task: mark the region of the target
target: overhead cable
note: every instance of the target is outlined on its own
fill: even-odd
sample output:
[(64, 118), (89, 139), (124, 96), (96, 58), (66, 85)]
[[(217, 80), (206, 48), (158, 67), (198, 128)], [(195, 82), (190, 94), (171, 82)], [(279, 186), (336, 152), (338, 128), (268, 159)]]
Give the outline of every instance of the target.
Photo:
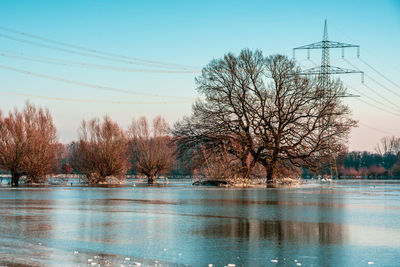
[(61, 82), (78, 85), (101, 90), (116, 92), (121, 93), (138, 95), (154, 97), (171, 98), (175, 99), (188, 100), (194, 100), (193, 98), (176, 96), (166, 95), (155, 94), (147, 93), (136, 91), (127, 90), (111, 87), (99, 85), (83, 82), (75, 81), (67, 79), (52, 76), (33, 72), (16, 68), (11, 67), (2, 65), (0, 65), (0, 69), (1, 68), (28, 75), (39, 77)]
[(174, 104), (187, 103), (190, 101), (174, 101), (144, 102), (138, 101), (140, 102), (134, 101), (120, 101), (98, 100), (82, 99), (74, 98), (56, 97), (37, 95), (28, 94), (12, 92), (1, 92), (0, 90), (0, 94), (7, 95), (21, 96), (31, 98), (36, 98), (40, 99), (56, 101), (71, 102), (83, 103), (98, 104), (104, 104), (123, 105), (127, 105), (160, 104)]
[(118, 67), (106, 65), (87, 63), (83, 62), (75, 61), (62, 60), (54, 58), (33, 56), (27, 55), (23, 53), (17, 53), (17, 55), (13, 55), (8, 53), (0, 52), (0, 56), (17, 59), (35, 62), (60, 65), (67, 66), (80, 66), (89, 68), (93, 68), (107, 70), (112, 70), (124, 72), (134, 72), (151, 73), (186, 74), (197, 73), (200, 71), (194, 70), (164, 70), (150, 69), (128, 68)]
[(399, 88), (400, 88), (400, 84), (399, 86), (398, 84), (394, 82), (382, 73), (368, 63), (360, 57), (359, 60), (362, 62), (377, 73), (379, 75), (387, 81), (391, 83), (395, 86)]
[[(379, 82), (369, 75), (365, 74), (366, 78), (367, 77), (383, 88), (395, 95), (399, 97), (400, 97), (400, 93), (397, 92), (392, 90), (386, 86)], [(345, 59), (344, 59), (346, 62), (358, 70), (359, 70), (356, 66), (349, 61)]]
[(110, 61), (122, 63), (135, 65), (139, 65), (151, 67), (154, 67), (170, 69), (176, 69), (176, 68), (168, 66), (156, 66), (153, 64), (148, 63), (144, 62), (134, 62), (136, 61), (122, 59), (99, 55), (97, 54), (92, 54), (85, 52), (78, 51), (66, 48), (56, 46), (47, 44), (40, 43), (33, 41), (20, 38), (0, 33), (0, 37), (13, 40), (19, 42), (24, 43), (55, 50), (61, 51), (67, 53), (83, 56), (93, 58)]
[(120, 58), (130, 60), (139, 61), (144, 63), (148, 63), (154, 65), (159, 65), (160, 67), (164, 66), (179, 68), (193, 68), (193, 66), (178, 64), (159, 61), (150, 60), (127, 56), (114, 53), (107, 52), (99, 50), (76, 45), (58, 41), (40, 36), (24, 32), (6, 27), (0, 25), (0, 29), (9, 32), (20, 35), (39, 40), (59, 45), (76, 49), (96, 54), (107, 55), (105, 56)]

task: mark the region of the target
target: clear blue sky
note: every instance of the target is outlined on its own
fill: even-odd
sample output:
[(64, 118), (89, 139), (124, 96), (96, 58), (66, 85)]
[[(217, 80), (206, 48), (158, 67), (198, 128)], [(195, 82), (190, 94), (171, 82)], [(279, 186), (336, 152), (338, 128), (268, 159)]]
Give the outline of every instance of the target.
[[(357, 59), (355, 50), (346, 50), (346, 59), (387, 88), (382, 87), (366, 77), (364, 86), (360, 82), (360, 77), (356, 74), (343, 77), (345, 82), (364, 94), (361, 98), (385, 110), (399, 115), (394, 115), (366, 104), (357, 99), (346, 99), (361, 126), (352, 133), (349, 145), (350, 149), (372, 151), (380, 138), (385, 135), (400, 135), (400, 86), (400, 53), (400, 1), (205, 1), (154, 1), (94, 0), (43, 1), (37, 0), (0, 0), (0, 26), (9, 28), (63, 42), (103, 51), (149, 60), (189, 65), (201, 70), (211, 59), (220, 57), (229, 52), (237, 53), (243, 48), (261, 49), (265, 55), (280, 53), (291, 56), (293, 47), (320, 41), (322, 36), (324, 18), (328, 20), (329, 40), (360, 44), (361, 48), (361, 57), (396, 84), (390, 83)], [(67, 142), (76, 138), (76, 132), (81, 120), (107, 114), (125, 127), (133, 117), (164, 115), (171, 124), (191, 111), (191, 101), (183, 103), (153, 104), (156, 102), (174, 102), (178, 99), (111, 92), (32, 76), (0, 68), (0, 109), (6, 112), (15, 106), (22, 107), (27, 99), (38, 105), (48, 107), (53, 114), (61, 140)], [(97, 69), (76, 65), (52, 64), (23, 60), (19, 57), (42, 57), (127, 68), (156, 69), (152, 67), (127, 64), (86, 57), (24, 43), (2, 37), (1, 34), (41, 43), (45, 43), (0, 29), (0, 65), (81, 82), (146, 93), (193, 98), (197, 97), (194, 80), (196, 73), (160, 73), (124, 72), (107, 69)], [(70, 102), (33, 98), (28, 95), (107, 101), (149, 102), (151, 104), (137, 104), (125, 105)], [(309, 62), (305, 53), (299, 53), (295, 56), (305, 68), (320, 63), (320, 53), (313, 52)], [(349, 68), (354, 68), (341, 58), (340, 51), (331, 51), (331, 64)], [(22, 96), (3, 94), (19, 92)], [(350, 88), (351, 93), (358, 93)]]

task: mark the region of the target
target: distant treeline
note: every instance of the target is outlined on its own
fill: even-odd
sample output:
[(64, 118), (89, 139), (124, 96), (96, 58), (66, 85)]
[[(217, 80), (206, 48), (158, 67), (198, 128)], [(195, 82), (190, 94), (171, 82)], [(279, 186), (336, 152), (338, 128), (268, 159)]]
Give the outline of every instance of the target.
[[(400, 137), (390, 136), (392, 137), (387, 136), (382, 138), (378, 144), (376, 145), (375, 152), (359, 151), (342, 151), (337, 154), (336, 163), (338, 178), (395, 178), (400, 179)], [(303, 171), (302, 175), (304, 178), (308, 178), (320, 175), (330, 174), (330, 166), (326, 166), (316, 172), (311, 171), (306, 168)]]
[(367, 152), (350, 152), (340, 155), (338, 162), (338, 167), (339, 175), (347, 177), (372, 177), (370, 178), (379, 177), (389, 177), (400, 178), (400, 159), (398, 153), (387, 153), (383, 154)]

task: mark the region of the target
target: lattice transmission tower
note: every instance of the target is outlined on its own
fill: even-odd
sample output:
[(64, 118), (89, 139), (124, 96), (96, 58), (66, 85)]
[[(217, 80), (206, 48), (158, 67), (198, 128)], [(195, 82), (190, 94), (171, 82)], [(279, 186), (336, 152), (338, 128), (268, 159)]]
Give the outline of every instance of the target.
[[(360, 46), (358, 45), (351, 44), (333, 41), (329, 41), (328, 38), (327, 21), (325, 20), (323, 37), (322, 41), (294, 48), (293, 49), (293, 58), (295, 58), (295, 50), (307, 50), (307, 58), (310, 59), (310, 49), (322, 49), (321, 65), (319, 66), (304, 70), (299, 73), (302, 75), (318, 75), (322, 87), (325, 94), (329, 90), (330, 74), (341, 74), (360, 73), (362, 82), (364, 82), (364, 74), (362, 71), (358, 70), (347, 69), (330, 65), (330, 59), (329, 50), (335, 48), (342, 48), (342, 58), (344, 58), (344, 48), (357, 48), (357, 57), (361, 56), (360, 55)], [(353, 96), (355, 95), (343, 95), (340, 97), (346, 97)]]
[[(321, 97), (327, 97), (331, 96), (330, 83), (330, 74), (340, 74), (361, 73), (361, 82), (364, 83), (364, 74), (362, 71), (358, 70), (347, 69), (330, 65), (330, 55), (329, 50), (335, 48), (342, 48), (342, 58), (344, 58), (344, 48), (357, 48), (357, 57), (361, 56), (360, 55), (360, 46), (358, 45), (351, 44), (333, 41), (329, 41), (328, 38), (327, 22), (325, 19), (324, 28), (323, 39), (322, 41), (294, 48), (293, 49), (293, 58), (295, 58), (295, 50), (307, 50), (307, 58), (310, 59), (310, 49), (322, 49), (321, 65), (313, 68), (303, 70), (298, 74), (303, 75), (317, 75), (319, 79), (320, 84), (322, 91)], [(336, 162), (336, 158), (333, 148), (330, 149), (331, 155), (329, 162), (330, 168), (330, 173), (332, 177), (335, 173), (336, 178), (338, 173)], [(349, 94), (345, 94), (343, 95), (339, 95), (339, 97), (355, 97), (355, 95)]]

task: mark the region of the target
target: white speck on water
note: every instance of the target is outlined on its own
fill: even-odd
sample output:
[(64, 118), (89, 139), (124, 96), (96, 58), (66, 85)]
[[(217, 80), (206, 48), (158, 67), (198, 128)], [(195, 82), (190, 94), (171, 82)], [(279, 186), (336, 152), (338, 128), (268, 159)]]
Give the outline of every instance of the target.
[(79, 252), (78, 251), (74, 251), (74, 254), (79, 254)]
[(276, 263), (279, 261), (275, 259), (274, 259), (272, 260), (271, 261), (271, 262)]
[(235, 267), (235, 264), (229, 264), (226, 266), (231, 267)]
[(167, 248), (164, 248), (163, 251), (167, 251)]
[(39, 242), (38, 245), (42, 245), (43, 244)]
[(134, 265), (137, 266), (141, 266), (141, 263), (137, 262), (134, 262)]
[(178, 253), (179, 258), (181, 255), (182, 257), (182, 253)]
[(301, 266), (303, 264), (299, 263), (296, 263), (297, 266)]
[(295, 258), (294, 262), (298, 262), (297, 258), (296, 260)]
[(89, 259), (86, 261), (91, 262), (93, 261), (93, 259)]
[(369, 264), (367, 265), (373, 265), (375, 263), (371, 261), (367, 263)]
[(209, 267), (212, 267), (214, 265), (212, 264), (208, 264)]
[(96, 262), (91, 262), (91, 266), (92, 264), (93, 266), (97, 264)]
[(96, 255), (95, 254), (94, 259), (98, 259), (100, 257)]
[(130, 261), (130, 258), (129, 257), (125, 257), (125, 261)]

